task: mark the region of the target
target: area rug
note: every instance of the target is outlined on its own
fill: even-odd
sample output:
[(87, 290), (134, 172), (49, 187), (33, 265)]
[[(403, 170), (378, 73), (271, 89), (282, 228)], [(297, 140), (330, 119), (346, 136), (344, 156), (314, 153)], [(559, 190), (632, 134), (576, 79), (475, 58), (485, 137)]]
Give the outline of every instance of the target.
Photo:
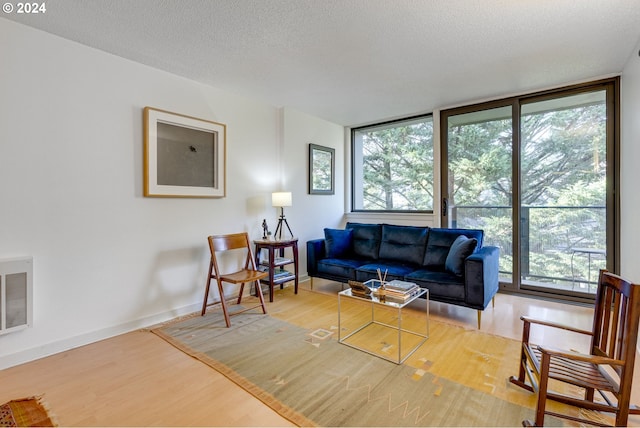
[[(231, 328), (225, 328), (220, 314), (213, 313), (165, 325), (152, 331), (175, 346), (219, 371), (289, 420), (300, 426), (520, 426), (523, 419), (531, 419), (534, 415), (534, 398), (532, 394), (507, 385), (506, 376), (516, 371), (519, 345), (516, 341), (433, 321), (430, 325), (430, 337), (404, 364), (398, 365), (346, 346), (337, 342), (337, 326), (330, 321), (324, 326), (311, 322), (308, 328), (278, 319), (277, 315), (244, 314), (233, 319)], [(546, 418), (547, 425), (563, 425), (559, 419)], [(385, 342), (380, 342), (381, 351), (393, 352)], [(515, 359), (504, 358), (512, 352)]]
[(13, 400), (0, 405), (0, 427), (52, 427), (57, 425), (49, 414), (46, 408), (39, 397), (29, 397), (27, 398)]

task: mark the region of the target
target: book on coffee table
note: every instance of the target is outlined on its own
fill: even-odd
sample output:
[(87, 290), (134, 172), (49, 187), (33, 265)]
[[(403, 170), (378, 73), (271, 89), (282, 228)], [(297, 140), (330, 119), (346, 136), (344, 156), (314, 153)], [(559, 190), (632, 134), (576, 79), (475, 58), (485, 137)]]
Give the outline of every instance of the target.
[(421, 289), (419, 287), (417, 290), (407, 293), (401, 293), (393, 292), (389, 290), (385, 290), (384, 297), (386, 301), (398, 303), (404, 303), (410, 300), (420, 293)]
[(385, 289), (391, 291), (396, 291), (402, 293), (412, 293), (420, 289), (417, 284), (405, 281), (394, 280), (385, 284)]

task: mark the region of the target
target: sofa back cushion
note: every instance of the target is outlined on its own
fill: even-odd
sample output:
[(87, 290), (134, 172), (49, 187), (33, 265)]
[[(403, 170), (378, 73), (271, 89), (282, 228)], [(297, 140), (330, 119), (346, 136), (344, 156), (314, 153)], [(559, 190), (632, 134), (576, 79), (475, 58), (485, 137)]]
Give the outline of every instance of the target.
[(384, 259), (412, 263), (412, 264), (421, 265), (423, 260), (426, 242), (429, 228), (425, 227), (401, 226), (382, 224), (382, 235), (379, 253), (379, 258)]
[(444, 270), (447, 257), (451, 246), (458, 236), (463, 235), (469, 238), (475, 238), (477, 242), (474, 252), (476, 252), (482, 247), (483, 237), (483, 231), (475, 229), (459, 229), (437, 228), (431, 228), (428, 235), (426, 249), (423, 264), (426, 267)]
[(376, 260), (378, 259), (381, 236), (381, 224), (369, 224), (348, 222), (346, 225), (346, 229), (353, 229), (352, 240), (352, 247), (353, 255), (359, 258), (362, 258)]
[(352, 248), (353, 229), (336, 229), (324, 228), (326, 258), (345, 258), (351, 256)]

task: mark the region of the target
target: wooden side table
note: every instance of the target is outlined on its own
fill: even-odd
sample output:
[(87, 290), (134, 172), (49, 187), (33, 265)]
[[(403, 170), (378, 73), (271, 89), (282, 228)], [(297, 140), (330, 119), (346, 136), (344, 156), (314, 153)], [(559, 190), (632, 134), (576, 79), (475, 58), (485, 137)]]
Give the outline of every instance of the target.
[[(294, 291), (296, 295), (298, 291), (298, 279), (299, 275), (298, 268), (298, 239), (295, 238), (280, 240), (254, 240), (255, 250), (256, 266), (269, 272), (269, 277), (261, 281), (269, 285), (269, 301), (273, 303), (273, 298), (274, 286), (279, 284), (282, 289), (284, 283), (295, 280)], [(268, 259), (261, 262), (261, 249), (268, 249)], [(294, 264), (294, 274), (283, 269), (283, 266)], [(292, 258), (285, 257), (285, 248), (292, 248)], [(278, 250), (278, 254), (276, 256), (276, 250)]]

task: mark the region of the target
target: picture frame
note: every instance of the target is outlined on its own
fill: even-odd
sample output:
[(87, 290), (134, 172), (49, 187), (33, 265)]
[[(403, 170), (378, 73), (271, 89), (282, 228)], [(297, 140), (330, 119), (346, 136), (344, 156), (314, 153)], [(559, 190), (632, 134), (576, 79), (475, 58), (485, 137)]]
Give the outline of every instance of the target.
[(146, 106), (144, 110), (144, 197), (221, 198), (226, 196), (226, 125), (219, 123), (154, 108)]
[(335, 192), (335, 149), (309, 143), (309, 194), (328, 195), (333, 195)]

